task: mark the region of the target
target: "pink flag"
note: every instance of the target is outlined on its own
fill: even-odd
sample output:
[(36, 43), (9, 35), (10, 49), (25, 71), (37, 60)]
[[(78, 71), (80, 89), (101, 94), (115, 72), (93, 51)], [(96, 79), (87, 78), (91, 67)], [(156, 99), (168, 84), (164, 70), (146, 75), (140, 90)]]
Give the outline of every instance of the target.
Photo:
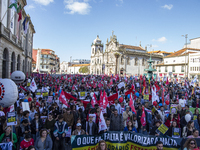
[(132, 94), (130, 94), (130, 101), (129, 105), (134, 113), (137, 114), (135, 109), (134, 104), (132, 97)]
[(147, 125), (146, 124), (146, 117), (144, 107), (142, 107), (142, 115), (140, 120), (141, 120), (142, 127), (143, 126)]

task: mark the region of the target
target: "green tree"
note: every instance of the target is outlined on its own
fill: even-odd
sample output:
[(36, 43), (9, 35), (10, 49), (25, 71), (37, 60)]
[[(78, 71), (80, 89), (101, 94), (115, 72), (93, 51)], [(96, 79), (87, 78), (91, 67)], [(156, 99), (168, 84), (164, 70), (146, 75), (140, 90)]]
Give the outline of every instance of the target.
[(89, 73), (89, 69), (88, 66), (83, 66), (85, 67), (81, 67), (79, 70), (80, 73)]

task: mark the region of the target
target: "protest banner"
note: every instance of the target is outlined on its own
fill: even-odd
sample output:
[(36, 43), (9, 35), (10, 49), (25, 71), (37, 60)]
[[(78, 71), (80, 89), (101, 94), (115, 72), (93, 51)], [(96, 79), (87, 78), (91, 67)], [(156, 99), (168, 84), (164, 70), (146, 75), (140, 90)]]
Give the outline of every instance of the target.
[(17, 125), (17, 123), (16, 112), (7, 112), (7, 126), (16, 125)]
[(172, 138), (180, 138), (181, 136), (181, 129), (179, 128), (172, 128)]
[(170, 114), (177, 114), (177, 106), (179, 105), (175, 104), (171, 104), (170, 109)]
[(121, 131), (121, 132), (114, 131), (110, 131), (99, 135), (89, 136), (91, 135), (85, 136), (87, 135), (72, 135), (71, 140), (72, 150), (96, 150), (99, 141), (101, 140), (105, 140), (107, 144), (107, 148), (110, 150), (131, 150), (129, 149), (152, 150), (157, 149), (156, 146), (156, 142), (158, 141), (162, 141), (163, 143), (163, 149), (166, 150), (177, 150), (181, 148), (181, 143), (182, 139), (174, 139), (170, 137), (160, 137), (148, 135), (144, 135), (139, 133), (129, 132), (125, 132)]
[(162, 124), (158, 127), (157, 132), (159, 132), (163, 134), (163, 135), (168, 131), (168, 127), (166, 125)]
[(152, 113), (153, 114), (156, 110), (156, 109), (153, 105), (152, 111), (151, 109)]

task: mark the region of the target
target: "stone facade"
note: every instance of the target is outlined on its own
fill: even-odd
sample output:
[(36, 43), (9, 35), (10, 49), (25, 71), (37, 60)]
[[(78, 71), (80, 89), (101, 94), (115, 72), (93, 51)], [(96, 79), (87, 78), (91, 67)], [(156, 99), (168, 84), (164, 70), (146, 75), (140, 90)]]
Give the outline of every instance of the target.
[[(152, 56), (152, 60), (154, 60), (153, 68), (155, 68), (154, 64), (158, 64), (162, 62), (163, 58), (163, 54), (159, 53), (151, 53), (151, 54), (147, 52), (147, 50), (143, 48), (140, 43), (140, 46), (135, 46), (120, 44), (117, 40), (117, 39), (116, 35), (112, 34), (111, 38), (110, 36), (110, 41), (107, 39), (105, 50), (105, 53), (103, 50), (103, 45), (100, 40), (98, 35), (97, 37), (94, 41), (91, 46), (91, 54), (90, 73), (93, 74), (113, 74), (118, 73), (116, 74), (136, 75), (145, 74), (144, 69), (148, 68), (147, 60), (150, 58), (150, 54)], [(116, 53), (119, 57), (116, 62)]]
[[(11, 73), (14, 71), (18, 70), (22, 71), (26, 74), (30, 75), (32, 66), (32, 57), (33, 39), (33, 35), (35, 32), (33, 24), (32, 24), (30, 16), (26, 14), (26, 13), (23, 8), (22, 11), (22, 21), (21, 19), (18, 23), (18, 15), (15, 11), (14, 9), (8, 9), (9, 4), (10, 0), (0, 0), (0, 21), (0, 69), (0, 78), (9, 78)], [(26, 16), (29, 22), (29, 26), (27, 32), (27, 34), (25, 34), (23, 28), (22, 23), (24, 20)], [(22, 8), (27, 5), (26, 0), (20, 0), (19, 3), (21, 4)]]

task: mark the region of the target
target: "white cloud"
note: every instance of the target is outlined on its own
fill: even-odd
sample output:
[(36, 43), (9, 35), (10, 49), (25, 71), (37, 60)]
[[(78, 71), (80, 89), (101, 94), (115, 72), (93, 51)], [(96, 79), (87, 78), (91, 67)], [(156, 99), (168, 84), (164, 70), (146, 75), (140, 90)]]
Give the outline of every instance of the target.
[(54, 0), (34, 0), (35, 2), (41, 4), (41, 5), (45, 5), (45, 6), (52, 2), (54, 2)]
[(158, 40), (154, 39), (151, 41), (162, 42), (166, 42), (167, 40), (167, 38), (166, 37), (162, 37), (160, 38), (156, 39)]
[(36, 7), (32, 4), (29, 5), (24, 8), (27, 10), (35, 9), (34, 8)]
[(64, 0), (65, 8), (65, 9), (69, 10), (68, 11), (64, 13), (72, 14), (79, 13), (77, 14), (85, 15), (89, 13), (90, 11), (91, 6), (90, 6), (88, 2), (90, 1), (88, 0), (81, 0), (83, 1), (77, 0)]
[(166, 3), (163, 7), (162, 5), (162, 8), (170, 10), (174, 7), (173, 6), (172, 4), (167, 5)]
[(157, 45), (152, 45), (152, 48), (156, 48), (160, 46)]

